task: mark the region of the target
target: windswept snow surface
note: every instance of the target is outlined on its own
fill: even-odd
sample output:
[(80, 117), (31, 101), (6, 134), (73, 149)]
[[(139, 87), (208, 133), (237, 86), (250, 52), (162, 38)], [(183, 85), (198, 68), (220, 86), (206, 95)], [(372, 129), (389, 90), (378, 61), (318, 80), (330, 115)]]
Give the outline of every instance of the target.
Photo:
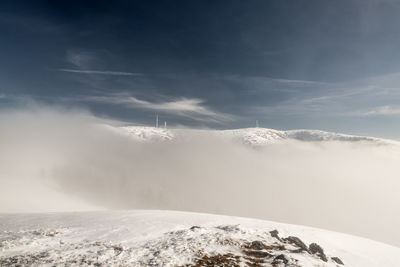
[(199, 130), (177, 129), (169, 129), (149, 127), (139, 126), (125, 126), (120, 128), (120, 133), (129, 135), (136, 139), (144, 141), (160, 141), (173, 140), (183, 138), (189, 134), (206, 135), (212, 135), (240, 142), (241, 143), (253, 146), (262, 146), (275, 143), (286, 140), (294, 140), (307, 142), (328, 141), (353, 142), (365, 142), (380, 145), (390, 145), (388, 144), (400, 145), (400, 142), (396, 141), (372, 137), (351, 135), (317, 130), (293, 130), (285, 131), (263, 128), (248, 128), (228, 130)]
[[(249, 266), (245, 263), (254, 260), (259, 262), (260, 266), (272, 266), (271, 261), (278, 256), (283, 260), (275, 260), (275, 266), (342, 266), (331, 259), (336, 256), (347, 266), (371, 267), (375, 266), (396, 267), (400, 266), (400, 249), (381, 243), (349, 235), (312, 228), (244, 218), (169, 211), (152, 211), (139, 210), (135, 211), (90, 212), (78, 213), (16, 214), (0, 214), (0, 265), (36, 264), (45, 265), (87, 265), (92, 264), (108, 266), (128, 265), (133, 266), (175, 266), (192, 265), (205, 255), (209, 258), (218, 255), (230, 255), (231, 259), (238, 261), (240, 266)], [(300, 249), (294, 244), (283, 239), (289, 236), (299, 237), (307, 246), (315, 242), (324, 249), (327, 261), (323, 261), (318, 254), (312, 254)], [(274, 230), (279, 232), (279, 240), (269, 232)], [(264, 244), (271, 247), (259, 248), (254, 245)], [(285, 247), (276, 250), (279, 244)], [(249, 256), (245, 253), (254, 253)]]
[(143, 141), (162, 141), (171, 140), (174, 138), (174, 134), (169, 130), (163, 128), (147, 127), (143, 126), (141, 127), (139, 126), (135, 127), (128, 126), (124, 127), (121, 127), (125, 132), (131, 136)]

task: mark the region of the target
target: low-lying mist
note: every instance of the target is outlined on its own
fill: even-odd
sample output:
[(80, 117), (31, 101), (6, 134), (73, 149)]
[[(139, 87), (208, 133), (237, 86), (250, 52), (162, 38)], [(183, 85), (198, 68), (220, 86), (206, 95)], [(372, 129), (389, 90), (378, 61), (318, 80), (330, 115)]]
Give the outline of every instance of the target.
[(244, 216), (324, 228), (359, 235), (400, 246), (400, 195), (398, 191), (400, 184), (400, 149), (395, 146), (380, 146), (366, 143), (324, 142), (302, 142), (288, 141), (256, 149), (220, 137), (203, 134), (189, 134), (184, 138), (169, 142), (143, 143), (101, 125), (101, 120), (85, 112), (73, 112), (58, 108), (36, 108), (21, 110), (2, 110), (0, 114), (0, 212), (25, 212), (106, 209), (164, 209), (192, 211)]

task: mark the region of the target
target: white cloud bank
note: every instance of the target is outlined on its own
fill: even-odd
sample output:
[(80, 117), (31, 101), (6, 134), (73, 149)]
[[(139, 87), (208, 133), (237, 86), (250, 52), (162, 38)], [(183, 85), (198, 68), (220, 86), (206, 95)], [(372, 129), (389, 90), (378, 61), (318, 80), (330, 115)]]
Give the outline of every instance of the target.
[(314, 143), (288, 142), (269, 146), (264, 149), (254, 149), (219, 138), (201, 134), (189, 135), (181, 141), (152, 144), (138, 142), (98, 124), (99, 120), (89, 115), (51, 108), (34, 108), (21, 111), (1, 111), (0, 119), (0, 212), (92, 209), (101, 207), (111, 209), (166, 209), (196, 211), (246, 216), (318, 227), (364, 236), (400, 246), (400, 214), (400, 196), (397, 191), (400, 186), (400, 149), (395, 146), (376, 146), (363, 143), (345, 143), (323, 142)]

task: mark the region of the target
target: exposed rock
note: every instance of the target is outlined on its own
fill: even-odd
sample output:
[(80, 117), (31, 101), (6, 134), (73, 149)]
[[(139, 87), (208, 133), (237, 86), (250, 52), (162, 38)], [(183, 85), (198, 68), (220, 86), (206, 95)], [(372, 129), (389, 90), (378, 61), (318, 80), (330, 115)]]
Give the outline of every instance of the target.
[(289, 261), (286, 257), (285, 255), (281, 254), (275, 257), (273, 262), (271, 263), (274, 264), (278, 264), (282, 262), (285, 264), (287, 264)]
[(266, 249), (266, 245), (263, 242), (259, 241), (254, 241), (250, 243), (251, 244), (247, 246), (247, 248), (255, 250), (261, 250)]
[(243, 252), (248, 256), (259, 258), (268, 258), (273, 256), (273, 255), (269, 253), (264, 251), (252, 250), (244, 250)]
[(244, 257), (246, 265), (248, 265), (250, 267), (261, 267), (265, 266), (266, 261), (262, 258), (246, 257)]
[(337, 257), (331, 257), (332, 260), (337, 263), (341, 265), (344, 265), (343, 261), (339, 258)]
[[(56, 241), (54, 247), (46, 247), (42, 250), (31, 254), (24, 254), (7, 257), (0, 257), (0, 266), (38, 266), (42, 265), (57, 266), (75, 266), (79, 265), (112, 266), (164, 266), (177, 255), (186, 255), (185, 258), (191, 263), (181, 266), (185, 267), (216, 266), (220, 267), (227, 266), (231, 267), (236, 266), (263, 267), (267, 266), (280, 267), (298, 267), (302, 265), (293, 253), (306, 251), (310, 254), (303, 253), (302, 257), (308, 257), (309, 262), (313, 262), (318, 266), (326, 266), (323, 261), (328, 262), (322, 248), (314, 243), (308, 248), (298, 237), (292, 236), (285, 238), (280, 238), (276, 230), (269, 232), (260, 230), (256, 235), (252, 232), (243, 238), (246, 230), (237, 225), (223, 225), (210, 227), (202, 226), (194, 226), (179, 230), (164, 233), (161, 237), (142, 244), (140, 249), (106, 241), (80, 242)], [(36, 238), (46, 241), (55, 237), (43, 233), (51, 233), (42, 231), (30, 232), (37, 242)], [(143, 256), (133, 262), (129, 260), (128, 256), (137, 254), (138, 250)], [(330, 263), (344, 264), (338, 257), (332, 257)], [(162, 253), (165, 249), (172, 250), (174, 254)], [(218, 248), (218, 252), (213, 251), (214, 246)], [(63, 257), (57, 257), (53, 255), (63, 255)]]
[(277, 230), (274, 230), (269, 232), (271, 235), (271, 236), (279, 240), (280, 241), (282, 241), (280, 237), (279, 236), (279, 232)]
[(322, 260), (326, 262), (328, 261), (328, 260), (325, 254), (323, 249), (318, 244), (314, 243), (312, 243), (311, 245), (310, 243), (309, 250), (311, 254), (315, 254)]
[(304, 242), (299, 238), (294, 236), (290, 236), (286, 238), (284, 238), (284, 242), (285, 241), (296, 246), (300, 248), (298, 252), (305, 251), (309, 252), (308, 248)]
[(278, 251), (282, 251), (286, 250), (285, 246), (280, 244), (275, 243), (270, 245), (264, 244), (263, 242), (259, 241), (254, 241), (250, 243), (245, 243), (243, 246), (244, 248), (254, 250), (263, 250)]
[(229, 253), (227, 254), (218, 254), (213, 256), (209, 256), (205, 255), (201, 258), (196, 261), (194, 265), (187, 265), (190, 266), (196, 267), (209, 266), (226, 266), (239, 267), (239, 257)]
[(240, 229), (238, 225), (226, 225), (222, 226), (218, 226), (215, 228), (228, 232), (236, 232), (240, 231)]
[(284, 251), (282, 250), (286, 250), (286, 247), (283, 245), (277, 245), (272, 247), (274, 247), (274, 249)]
[(123, 249), (123, 247), (122, 246), (118, 246), (116, 245), (111, 247), (113, 248), (115, 253), (116, 253), (116, 256), (120, 255), (122, 253)]

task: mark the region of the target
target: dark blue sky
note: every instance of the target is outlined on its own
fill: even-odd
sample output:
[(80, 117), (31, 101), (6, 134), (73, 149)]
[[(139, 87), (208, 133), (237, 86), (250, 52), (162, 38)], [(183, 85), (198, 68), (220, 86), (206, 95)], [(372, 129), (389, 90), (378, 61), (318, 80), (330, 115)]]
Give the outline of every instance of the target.
[(0, 1), (0, 107), (20, 106), (29, 99), (45, 104), (55, 104), (76, 108), (87, 108), (97, 115), (135, 123), (153, 124), (155, 112), (172, 125), (224, 128), (253, 126), (257, 118), (263, 127), (283, 129), (310, 128), (400, 138), (400, 48), (400, 0), (324, 0), (206, 1)]

